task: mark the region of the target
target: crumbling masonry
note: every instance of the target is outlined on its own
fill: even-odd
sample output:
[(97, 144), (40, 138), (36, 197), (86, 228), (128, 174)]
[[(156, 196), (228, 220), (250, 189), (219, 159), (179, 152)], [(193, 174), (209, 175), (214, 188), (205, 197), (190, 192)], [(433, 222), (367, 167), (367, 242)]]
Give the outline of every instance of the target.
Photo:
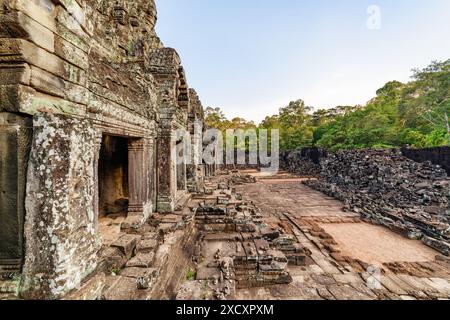
[(214, 167), (198, 163), (201, 137), (193, 135), (192, 147), (197, 161), (191, 165), (176, 165), (175, 146), (181, 141), (174, 132), (182, 127), (193, 133), (195, 124), (203, 119), (203, 108), (195, 91), (189, 88), (180, 58), (174, 49), (164, 47), (154, 30), (157, 18), (154, 0), (0, 0), (0, 260), (0, 272), (20, 275), (20, 296), (27, 298), (61, 298), (92, 274), (97, 267), (101, 240), (98, 221), (113, 214), (122, 215), (121, 230), (132, 230), (141, 227), (154, 212), (169, 213), (192, 192), (199, 190), (204, 177), (214, 173)]

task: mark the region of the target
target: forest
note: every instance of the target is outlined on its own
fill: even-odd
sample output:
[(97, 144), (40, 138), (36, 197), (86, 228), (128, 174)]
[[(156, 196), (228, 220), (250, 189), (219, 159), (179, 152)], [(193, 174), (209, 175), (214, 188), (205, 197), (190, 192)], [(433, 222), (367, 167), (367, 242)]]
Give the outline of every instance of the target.
[(340, 106), (329, 108), (319, 109), (306, 105), (304, 101), (299, 99), (280, 109), (278, 114), (269, 116), (259, 124), (240, 118), (227, 119), (221, 109), (217, 107), (207, 107), (205, 121), (207, 126), (224, 131), (228, 129), (278, 129), (280, 133), (280, 150), (293, 150), (298, 148), (315, 146), (334, 151), (345, 149), (372, 148), (391, 148), (400, 147), (423, 148), (450, 145), (450, 59), (445, 61), (435, 61), (423, 69), (414, 69), (410, 82), (406, 83), (395, 81), (388, 82), (376, 92), (376, 96), (365, 105), (349, 106)]

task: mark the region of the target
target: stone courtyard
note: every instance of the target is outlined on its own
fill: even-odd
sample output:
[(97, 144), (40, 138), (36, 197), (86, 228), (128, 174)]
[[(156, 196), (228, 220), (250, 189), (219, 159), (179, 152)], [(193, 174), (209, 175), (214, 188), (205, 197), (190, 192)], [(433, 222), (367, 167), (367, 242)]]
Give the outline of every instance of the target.
[[(311, 260), (304, 267), (288, 267), (294, 281), (290, 284), (252, 290), (238, 290), (237, 298), (280, 299), (336, 299), (340, 300), (353, 299), (399, 299), (448, 298), (450, 286), (450, 267), (448, 258), (429, 248), (419, 241), (407, 239), (387, 229), (362, 222), (357, 214), (343, 211), (341, 202), (310, 189), (301, 183), (302, 178), (294, 178), (282, 173), (274, 179), (261, 179), (257, 184), (241, 187), (245, 199), (252, 199), (265, 212), (264, 219), (272, 228), (281, 228), (293, 236), (311, 251)], [(374, 283), (367, 280), (377, 281), (373, 271), (379, 268), (381, 283)]]

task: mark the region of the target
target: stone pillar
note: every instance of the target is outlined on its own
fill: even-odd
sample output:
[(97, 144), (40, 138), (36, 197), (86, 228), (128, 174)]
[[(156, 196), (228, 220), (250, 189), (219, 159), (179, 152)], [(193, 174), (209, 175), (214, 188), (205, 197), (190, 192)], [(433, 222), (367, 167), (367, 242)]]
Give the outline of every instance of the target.
[(191, 131), (191, 141), (192, 149), (191, 154), (192, 156), (191, 163), (186, 166), (186, 172), (187, 186), (188, 192), (192, 193), (196, 193), (200, 191), (203, 186), (204, 175), (202, 161), (202, 137), (200, 129), (195, 130), (196, 123), (195, 125), (195, 120), (192, 120), (194, 128)]
[(152, 144), (150, 139), (133, 139), (129, 140), (128, 149), (128, 159), (129, 200), (128, 217), (123, 227), (140, 227), (148, 218), (153, 210), (152, 205), (150, 189), (151, 177), (150, 178), (151, 166), (151, 154)]
[(153, 138), (151, 141), (151, 147), (149, 151), (150, 153), (149, 157), (150, 159), (149, 163), (150, 167), (149, 182), (150, 187), (149, 192), (149, 199), (150, 199), (152, 203), (153, 211), (157, 210), (158, 183), (157, 170), (158, 165), (157, 152), (157, 139)]
[(20, 270), (22, 265), (23, 253), (23, 233), (25, 210), (25, 192), (26, 178), (32, 130), (32, 121), (31, 117), (25, 117), (10, 113), (0, 113), (0, 269), (7, 270)]
[(35, 114), (33, 121), (33, 134), (27, 179), (25, 207), (26, 206), (25, 230), (26, 240), (25, 261), (23, 269), (23, 280), (21, 284), (21, 295), (27, 299), (57, 299), (76, 287), (97, 268), (97, 255), (101, 245), (94, 212), (94, 171), (96, 139), (97, 135), (90, 121), (60, 115), (44, 114)]
[(157, 170), (158, 180), (158, 184), (157, 211), (161, 213), (172, 213), (175, 208), (176, 182), (176, 174), (174, 168), (174, 149), (171, 134), (158, 137), (158, 146), (157, 150), (158, 156), (158, 166)]
[(177, 143), (175, 162), (176, 160), (176, 171), (177, 187), (177, 191), (186, 191), (187, 184), (186, 169), (186, 163), (183, 162), (179, 164), (184, 156), (184, 154), (185, 150), (181, 147), (183, 145), (183, 141), (181, 141)]
[(94, 195), (93, 206), (94, 214), (94, 218), (95, 224), (97, 227), (100, 213), (99, 202), (100, 202), (99, 195), (99, 165), (100, 155), (102, 144), (102, 133), (99, 129), (95, 132), (94, 141)]
[(198, 166), (191, 164), (190, 164), (186, 166), (186, 170), (187, 188), (188, 192), (193, 193), (199, 192), (198, 191), (198, 182), (197, 177), (198, 175), (197, 170)]

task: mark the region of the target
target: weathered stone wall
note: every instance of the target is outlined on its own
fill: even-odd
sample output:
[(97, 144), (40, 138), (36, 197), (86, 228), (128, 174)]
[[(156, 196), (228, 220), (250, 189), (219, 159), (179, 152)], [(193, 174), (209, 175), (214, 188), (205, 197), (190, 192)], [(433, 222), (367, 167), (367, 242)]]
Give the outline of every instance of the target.
[(440, 147), (438, 148), (414, 149), (407, 149), (405, 148), (401, 149), (402, 154), (406, 157), (411, 159), (415, 161), (422, 162), (431, 161), (434, 165), (439, 165), (446, 170), (448, 175), (450, 176), (450, 147)]
[[(139, 228), (157, 207), (157, 198), (162, 212), (172, 212), (178, 196), (175, 160), (176, 129), (187, 128), (190, 120), (203, 117), (203, 109), (199, 104), (191, 116), (189, 89), (179, 56), (174, 49), (164, 48), (155, 31), (156, 11), (154, 0), (0, 0), (0, 107), (1, 119), (17, 117), (33, 117), (32, 128), (26, 126), (28, 136), (33, 135), (32, 143), (23, 148), (13, 142), (0, 121), (1, 144), (8, 144), (8, 148), (2, 148), (0, 181), (15, 175), (19, 187), (9, 197), (17, 200), (17, 208), (10, 207), (8, 217), (15, 215), (19, 218), (14, 229), (18, 234), (9, 235), (8, 241), (17, 242), (20, 251), (24, 215), (26, 216), (25, 231), (26, 244), (22, 291), (24, 296), (32, 298), (58, 298), (75, 287), (95, 269), (100, 243), (97, 220), (100, 213), (99, 202), (99, 178), (98, 171), (102, 137), (117, 136), (127, 140), (129, 197), (128, 216), (122, 227), (126, 229)], [(12, 170), (6, 159), (19, 159), (16, 170)], [(15, 189), (2, 182), (2, 188)], [(28, 175), (23, 172), (28, 166)], [(16, 262), (22, 259), (19, 253)]]
[(25, 232), (26, 244), (26, 256), (24, 270), (23, 293), (26, 298), (56, 298), (76, 287), (86, 275), (95, 270), (100, 241), (96, 228), (96, 217), (93, 210), (94, 170), (92, 164), (95, 156), (94, 147), (98, 142), (91, 121), (43, 113), (34, 116), (34, 132), (28, 171)]
[(327, 157), (327, 151), (317, 148), (303, 148), (303, 149), (292, 151), (285, 151), (280, 154), (280, 167), (283, 169), (295, 174), (302, 176), (315, 177), (319, 175), (321, 170), (320, 161)]

